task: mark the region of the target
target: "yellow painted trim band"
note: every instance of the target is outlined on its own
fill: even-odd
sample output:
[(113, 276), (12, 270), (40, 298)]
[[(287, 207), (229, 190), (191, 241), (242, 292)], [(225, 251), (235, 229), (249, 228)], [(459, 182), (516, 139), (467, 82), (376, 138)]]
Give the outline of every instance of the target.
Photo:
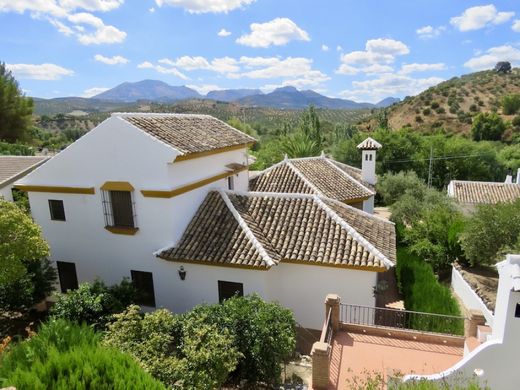
[(238, 173), (248, 169), (248, 167), (244, 166), (242, 168), (227, 172), (222, 173), (190, 184), (172, 189), (173, 190), (141, 190), (142, 195), (146, 197), (163, 198), (171, 198), (185, 193), (204, 186), (214, 182), (220, 180)]
[(299, 264), (303, 265), (316, 266), (336, 268), (350, 269), (355, 270), (375, 272), (384, 272), (388, 270), (384, 267), (364, 266), (360, 266), (343, 264), (339, 264), (321, 263), (309, 261), (293, 260), (284, 259), (279, 263)]
[(235, 145), (205, 151), (186, 154), (182, 155), (178, 155), (173, 162), (179, 162), (197, 158), (213, 155), (235, 150), (251, 147), (255, 142), (250, 142), (250, 143)]
[(139, 229), (137, 228), (125, 227), (105, 226), (105, 229), (110, 232), (114, 234), (127, 235), (135, 235)]
[(28, 192), (42, 192), (53, 193), (76, 194), (91, 194), (89, 195), (95, 194), (95, 187), (75, 187), (53, 186), (46, 186), (24, 185), (15, 185), (14, 187), (20, 190)]
[(133, 191), (134, 187), (128, 182), (124, 181), (107, 181), (101, 186), (101, 190), (108, 191)]
[(158, 256), (156, 256), (166, 261), (172, 262), (185, 263), (201, 265), (212, 266), (228, 267), (235, 268), (245, 269), (261, 271), (266, 271), (270, 269), (269, 267), (261, 266), (256, 266), (239, 264), (225, 263), (220, 263), (208, 261), (194, 260), (172, 260)]

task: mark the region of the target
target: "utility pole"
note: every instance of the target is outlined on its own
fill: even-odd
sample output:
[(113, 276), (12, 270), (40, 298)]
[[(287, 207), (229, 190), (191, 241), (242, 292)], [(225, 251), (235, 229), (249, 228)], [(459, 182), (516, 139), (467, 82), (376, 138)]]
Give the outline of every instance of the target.
[(431, 146), (430, 153), (429, 165), (428, 178), (428, 188), (432, 187), (431, 186), (432, 178), (433, 157), (433, 146)]

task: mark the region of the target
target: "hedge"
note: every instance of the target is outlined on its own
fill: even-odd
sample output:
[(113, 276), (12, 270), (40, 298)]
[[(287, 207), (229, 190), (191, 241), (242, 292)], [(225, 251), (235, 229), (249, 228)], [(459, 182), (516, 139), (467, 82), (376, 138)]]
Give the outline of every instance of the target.
[[(461, 315), (458, 303), (452, 295), (450, 289), (438, 282), (430, 265), (412, 253), (405, 247), (399, 247), (397, 251), (396, 277), (399, 289), (404, 299), (404, 305), (407, 310), (430, 313), (457, 316)], [(426, 324), (417, 317), (411, 324), (414, 329), (453, 334), (463, 334), (464, 330), (464, 324), (462, 319), (446, 322), (439, 321), (438, 323), (432, 325), (431, 323)]]

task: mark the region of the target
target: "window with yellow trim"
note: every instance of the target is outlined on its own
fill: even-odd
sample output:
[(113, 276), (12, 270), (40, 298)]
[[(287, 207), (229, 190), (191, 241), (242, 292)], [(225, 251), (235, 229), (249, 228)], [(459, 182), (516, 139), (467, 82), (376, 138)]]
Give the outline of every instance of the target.
[(137, 227), (136, 221), (135, 204), (132, 191), (110, 190), (103, 190), (102, 193), (103, 208), (106, 227), (127, 228), (131, 229)]

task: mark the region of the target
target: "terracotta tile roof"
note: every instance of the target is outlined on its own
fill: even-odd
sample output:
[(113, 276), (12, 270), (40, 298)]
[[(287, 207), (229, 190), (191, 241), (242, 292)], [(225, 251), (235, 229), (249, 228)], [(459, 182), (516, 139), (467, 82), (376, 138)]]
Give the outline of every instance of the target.
[(366, 187), (375, 192), (375, 186), (367, 182), (362, 179), (362, 170), (359, 168), (348, 165), (337, 161), (332, 159), (328, 160), (344, 171), (353, 178), (362, 184)]
[(347, 166), (353, 174), (346, 169), (340, 168), (333, 160), (323, 157), (317, 157), (294, 159), (287, 159), (262, 172), (250, 180), (250, 190), (260, 192), (295, 193), (313, 194), (328, 197), (344, 202), (365, 199), (375, 194), (374, 190), (370, 188), (357, 178), (361, 175), (352, 167)]
[(354, 268), (390, 268), (395, 260), (395, 232), (393, 224), (330, 199), (321, 198), (316, 195), (264, 193), (241, 193), (214, 191), (209, 193), (176, 246), (162, 251), (156, 255), (164, 259), (175, 261), (189, 261), (222, 265), (246, 266), (268, 268), (280, 262), (293, 262)]
[(254, 143), (255, 139), (223, 122), (211, 116), (207, 115), (175, 114), (114, 114), (156, 138), (180, 151), (183, 156), (195, 153), (206, 152), (223, 148)]
[(520, 198), (520, 184), (509, 184), (497, 182), (460, 181), (453, 180), (449, 186), (449, 195), (453, 197), (460, 203), (479, 203), (496, 204), (502, 202), (509, 202)]
[(369, 137), (366, 139), (358, 145), (357, 146), (358, 149), (361, 150), (378, 150), (383, 147), (382, 146), (382, 145), (370, 137)]
[(38, 156), (0, 156), (0, 188), (18, 179), (23, 175), (28, 173), (46, 161), (50, 157)]

